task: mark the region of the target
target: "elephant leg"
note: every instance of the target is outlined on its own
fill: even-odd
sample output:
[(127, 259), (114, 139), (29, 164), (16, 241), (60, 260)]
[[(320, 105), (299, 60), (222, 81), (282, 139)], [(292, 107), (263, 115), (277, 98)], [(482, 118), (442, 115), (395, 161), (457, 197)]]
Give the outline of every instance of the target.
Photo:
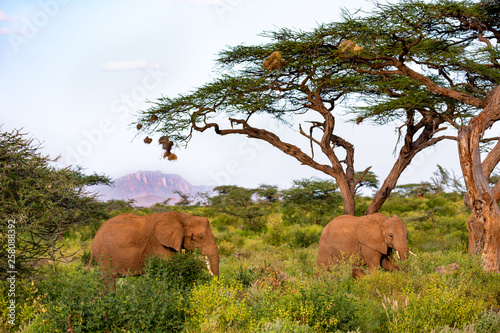
[(330, 271), (331, 266), (333, 266), (337, 265), (337, 258), (333, 250), (334, 249), (329, 248), (325, 249), (324, 247), (320, 246), (320, 247), (316, 264), (317, 272), (315, 276), (318, 277), (321, 273), (323, 271)]
[(367, 265), (369, 270), (378, 269), (381, 265), (382, 253), (379, 252), (368, 247), (364, 245), (361, 245), (361, 255), (362, 259), (366, 262)]

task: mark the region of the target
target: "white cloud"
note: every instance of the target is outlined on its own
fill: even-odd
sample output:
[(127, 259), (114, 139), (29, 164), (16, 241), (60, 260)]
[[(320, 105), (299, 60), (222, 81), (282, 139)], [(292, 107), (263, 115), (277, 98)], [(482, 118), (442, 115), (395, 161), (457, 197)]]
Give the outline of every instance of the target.
[(0, 27), (0, 35), (5, 34), (14, 34), (15, 32), (15, 31), (9, 28), (4, 27)]
[(132, 61), (120, 61), (110, 62), (102, 66), (101, 69), (104, 71), (128, 71), (139, 70), (160, 69), (160, 65), (157, 63), (149, 62), (145, 59), (139, 59)]
[(8, 15), (7, 16), (3, 10), (0, 10), (0, 22), (5, 21), (10, 21), (11, 19)]

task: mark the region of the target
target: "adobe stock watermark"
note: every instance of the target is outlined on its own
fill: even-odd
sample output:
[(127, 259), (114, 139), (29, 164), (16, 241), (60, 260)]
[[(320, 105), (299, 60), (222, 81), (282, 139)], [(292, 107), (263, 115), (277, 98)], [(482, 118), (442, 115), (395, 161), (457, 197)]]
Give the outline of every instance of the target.
[(15, 325), (16, 311), (16, 277), (17, 273), (16, 266), (16, 220), (8, 220), (7, 227), (7, 236), (8, 240), (7, 249), (7, 294), (8, 300), (5, 311), (7, 312), (8, 324)]
[(220, 20), (224, 20), (226, 15), (227, 14), (234, 11), (235, 9), (243, 3), (243, 0), (221, 0), (219, 4), (215, 5), (215, 10)]
[(39, 8), (29, 17), (23, 17), (20, 19), (21, 23), (21, 27), (15, 34), (9, 34), (9, 41), (11, 46), (15, 53), (19, 53), (21, 47), (29, 42), (36, 37), (41, 30), (49, 24), (50, 20), (57, 16), (60, 12), (62, 7), (72, 1), (70, 0), (40, 0), (36, 2)]
[(167, 72), (160, 69), (152, 69), (147, 71), (140, 84), (133, 87), (128, 93), (124, 93), (111, 104), (112, 116), (103, 118), (99, 122), (94, 128), (82, 130), (83, 139), (79, 140), (75, 146), (66, 145), (65, 163), (68, 165), (81, 165), (85, 158), (91, 155), (95, 148), (103, 143), (106, 136), (111, 134), (116, 128), (117, 121), (125, 121), (128, 115), (132, 112), (137, 111), (140, 106), (147, 98), (149, 92), (159, 88), (168, 76)]
[(432, 147), (428, 147), (430, 148), (425, 149), (416, 155), (412, 160), (410, 164), (406, 168), (400, 178), (399, 182), (401, 183), (405, 183), (411, 179), (414, 174), (418, 171), (419, 167), (423, 166), (426, 162), (427, 158), (431, 157), (432, 156), (436, 153), (436, 150)]
[(266, 143), (259, 140), (251, 140), (240, 143), (236, 151), (240, 157), (240, 159), (232, 159), (228, 161), (223, 169), (218, 171), (214, 171), (208, 172), (212, 182), (207, 185), (213, 186), (217, 186), (230, 184), (232, 177), (235, 177), (241, 174), (245, 171), (244, 168), (245, 165), (254, 161), (257, 159), (259, 152), (265, 149)]

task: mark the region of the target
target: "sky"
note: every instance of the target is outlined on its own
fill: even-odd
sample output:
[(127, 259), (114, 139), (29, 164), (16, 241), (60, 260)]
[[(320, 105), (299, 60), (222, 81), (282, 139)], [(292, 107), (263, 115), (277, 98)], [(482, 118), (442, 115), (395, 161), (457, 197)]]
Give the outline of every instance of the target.
[[(162, 151), (157, 144), (145, 145), (132, 124), (138, 111), (149, 108), (147, 101), (188, 92), (215, 78), (214, 67), (218, 52), (229, 46), (258, 44), (267, 42), (259, 33), (285, 27), (298, 30), (311, 30), (320, 24), (340, 19), (341, 8), (371, 10), (372, 2), (357, 0), (346, 1), (330, 0), (147, 0), (140, 1), (14, 0), (0, 0), (0, 125), (3, 132), (21, 128), (42, 143), (43, 153), (54, 157), (61, 156), (56, 166), (81, 165), (87, 173), (102, 173), (116, 178), (142, 170), (179, 174), (194, 185), (236, 185), (249, 187), (267, 184), (288, 188), (293, 180), (316, 176), (327, 179), (326, 175), (305, 166), (266, 143), (239, 136), (220, 137), (212, 133), (196, 133), (186, 149), (175, 149), (178, 160), (173, 162), (162, 159)], [(393, 152), (397, 142), (396, 123), (381, 127), (343, 122), (348, 118), (339, 116), (335, 132), (355, 145), (355, 170), (364, 170), (368, 165), (381, 180), (387, 175), (395, 159)], [(400, 184), (429, 180), (439, 164), (460, 174), (456, 143), (446, 141), (419, 154), (401, 177)], [(308, 118), (299, 118), (291, 129), (262, 118), (262, 124), (278, 132), (283, 138), (307, 151), (310, 144), (297, 133), (299, 122), (304, 123)]]

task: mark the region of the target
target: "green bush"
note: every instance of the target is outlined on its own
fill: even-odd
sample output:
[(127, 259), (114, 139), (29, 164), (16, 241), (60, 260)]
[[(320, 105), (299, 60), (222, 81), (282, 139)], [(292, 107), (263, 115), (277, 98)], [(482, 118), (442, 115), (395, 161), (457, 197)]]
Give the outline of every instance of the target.
[(356, 298), (353, 294), (349, 293), (353, 280), (348, 278), (348, 279), (337, 281), (319, 280), (318, 283), (308, 285), (301, 290), (300, 307), (294, 309), (293, 316), (312, 327), (318, 332), (331, 332), (356, 330), (359, 327), (360, 315)]
[[(41, 302), (42, 296), (33, 282), (26, 279), (20, 279), (18, 275), (16, 282), (15, 296), (9, 295), (10, 291), (10, 283), (6, 280), (0, 282), (0, 332), (17, 332), (19, 327), (24, 323), (36, 318), (37, 314), (44, 310)], [(9, 317), (10, 310), (6, 310), (10, 305), (10, 300), (15, 299), (15, 315), (14, 326), (9, 321), (13, 319)]]
[(115, 297), (114, 293), (102, 294), (100, 280), (96, 271), (85, 272), (80, 269), (61, 269), (57, 274), (53, 273), (40, 283), (40, 290), (44, 295), (43, 302), (45, 311), (40, 315), (40, 319), (34, 322), (28, 331), (33, 332), (67, 332), (70, 328), (80, 332), (102, 332), (112, 327), (106, 320), (107, 314), (111, 314), (110, 307), (114, 303)]
[(209, 284), (195, 286), (190, 295), (189, 300), (189, 317), (188, 326), (190, 331), (201, 332), (219, 332), (242, 331), (249, 324), (250, 316), (250, 309), (248, 305), (248, 301), (243, 297), (244, 289), (242, 285), (234, 281), (227, 282), (220, 278), (212, 279)]
[(104, 288), (97, 269), (87, 272), (80, 267), (61, 269), (59, 273), (51, 275), (41, 283), (41, 290), (44, 295), (43, 302), (45, 311), (41, 314), (39, 319), (33, 322), (29, 328), (29, 332), (67, 332), (70, 328), (76, 332), (96, 332), (119, 331), (142, 332), (175, 332), (183, 330), (188, 306), (186, 300), (189, 291), (194, 285), (208, 281), (209, 275), (202, 259), (195, 253), (179, 253), (167, 261), (152, 257), (147, 263), (144, 275), (137, 277), (129, 277), (117, 282), (117, 291), (103, 293)]
[(230, 226), (243, 225), (244, 223), (242, 219), (238, 217), (230, 215), (223, 213), (222, 213), (218, 215), (211, 221), (211, 225), (216, 227), (223, 226)]
[(166, 260), (156, 257), (151, 257), (146, 261), (145, 270), (145, 275), (150, 278), (156, 280), (162, 280), (165, 286), (171, 289), (183, 290), (191, 288), (194, 284), (208, 282), (210, 276), (205, 262), (200, 255), (198, 250), (191, 252), (180, 252)]
[(316, 332), (312, 328), (297, 321), (293, 321), (286, 319), (278, 319), (273, 322), (264, 323), (263, 327), (253, 332), (256, 333), (311, 333)]
[(395, 299), (385, 296), (382, 304), (388, 317), (388, 331), (395, 332), (420, 332), (429, 331), (435, 327), (446, 325), (459, 328), (463, 328), (466, 324), (471, 322), (475, 319), (476, 315), (484, 309), (484, 301), (480, 299), (470, 297), (467, 292), (468, 290), (467, 286), (460, 283), (458, 285), (450, 284), (436, 277), (428, 280), (420, 288), (411, 290), (403, 291), (404, 301), (399, 302)]
[(313, 226), (301, 227), (297, 227), (293, 229), (292, 236), (292, 240), (290, 245), (293, 247), (306, 248), (313, 244), (317, 245), (319, 241), (323, 228), (317, 225), (311, 225)]
[(475, 327), (476, 333), (481, 333), (500, 332), (500, 314), (496, 312), (490, 311), (485, 313), (476, 321), (474, 325)]
[(258, 277), (258, 273), (256, 269), (254, 268), (244, 268), (241, 264), (238, 269), (234, 271), (234, 279), (244, 287), (249, 287), (256, 281)]

